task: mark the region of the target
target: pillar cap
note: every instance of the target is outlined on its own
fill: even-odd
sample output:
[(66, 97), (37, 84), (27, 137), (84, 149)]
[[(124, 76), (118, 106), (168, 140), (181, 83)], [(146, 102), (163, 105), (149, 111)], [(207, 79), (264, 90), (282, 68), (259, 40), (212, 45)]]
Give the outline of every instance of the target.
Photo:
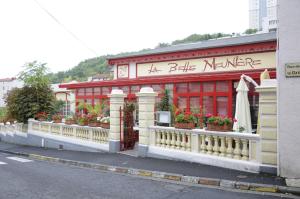
[(112, 93), (107, 96), (110, 97), (123, 97), (123, 98), (127, 95), (123, 93), (123, 90), (119, 89), (114, 89), (110, 92)]
[(139, 93), (136, 94), (136, 96), (156, 96), (158, 95), (157, 92), (154, 92), (153, 88), (149, 87), (144, 87), (142, 88), (141, 88)]

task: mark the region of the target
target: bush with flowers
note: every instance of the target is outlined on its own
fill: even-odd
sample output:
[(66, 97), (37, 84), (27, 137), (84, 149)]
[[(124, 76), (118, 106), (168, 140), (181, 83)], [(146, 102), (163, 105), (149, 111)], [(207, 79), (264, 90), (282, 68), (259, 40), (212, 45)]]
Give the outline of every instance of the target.
[(46, 121), (48, 119), (49, 115), (48, 113), (44, 112), (40, 112), (36, 114), (35, 117), (37, 119), (40, 121)]
[(208, 114), (206, 115), (207, 119), (207, 128), (208, 130), (223, 131), (231, 131), (232, 129), (233, 123), (237, 121), (236, 120), (229, 117), (223, 116), (214, 116), (210, 114)]
[(175, 128), (181, 128), (190, 129), (195, 127), (196, 118), (193, 113), (189, 112), (183, 112), (182, 110), (178, 109), (177, 109), (175, 113), (175, 125), (174, 123)]
[(89, 117), (85, 114), (79, 114), (75, 117), (77, 117), (77, 121), (78, 125), (83, 126), (87, 126), (89, 121), (88, 118)]
[(62, 121), (63, 116), (59, 113), (52, 115), (52, 119), (54, 123), (61, 123)]

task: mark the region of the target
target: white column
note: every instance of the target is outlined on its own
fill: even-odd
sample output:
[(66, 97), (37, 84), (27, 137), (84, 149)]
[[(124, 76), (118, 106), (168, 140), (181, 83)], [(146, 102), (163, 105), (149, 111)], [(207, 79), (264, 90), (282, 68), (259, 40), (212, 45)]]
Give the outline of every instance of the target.
[[(115, 153), (116, 152), (120, 151), (120, 134), (122, 131), (123, 129), (121, 124), (120, 126), (120, 107), (123, 107), (125, 95), (122, 90), (116, 89), (114, 91), (113, 89), (110, 95), (109, 94), (110, 102), (110, 121), (109, 140), (109, 152)], [(121, 129), (120, 127), (121, 125)]]
[(154, 125), (154, 114), (155, 98), (157, 95), (157, 93), (153, 91), (153, 89), (149, 87), (144, 87), (146, 88), (141, 88), (140, 92), (135, 95), (138, 97), (139, 113), (139, 156), (145, 157), (147, 154), (149, 143), (149, 136), (150, 130), (149, 132), (148, 127)]

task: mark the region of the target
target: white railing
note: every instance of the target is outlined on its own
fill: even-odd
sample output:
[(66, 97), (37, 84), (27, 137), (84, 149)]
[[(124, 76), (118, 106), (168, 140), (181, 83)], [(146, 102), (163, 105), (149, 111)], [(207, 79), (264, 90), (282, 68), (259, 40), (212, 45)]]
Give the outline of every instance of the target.
[(107, 144), (108, 142), (109, 129), (105, 129), (100, 127), (91, 127), (85, 126), (71, 125), (67, 125), (63, 123), (42, 122), (34, 120), (30, 120), (31, 125), (31, 129), (28, 129), (35, 132), (47, 133), (55, 135), (59, 135), (61, 136), (83, 140), (91, 141), (99, 143), (103, 143)]
[(150, 145), (160, 147), (184, 151), (204, 154), (235, 159), (239, 160), (252, 161), (257, 161), (258, 151), (258, 144), (261, 139), (259, 135), (233, 132), (225, 132), (209, 131), (202, 129), (196, 129), (190, 130), (182, 129), (178, 129), (171, 127), (151, 126), (149, 128), (152, 139), (150, 139)]
[(0, 131), (3, 132), (11, 132), (13, 133), (18, 132), (27, 133), (28, 128), (27, 124), (20, 123), (6, 124), (4, 125), (2, 122), (0, 125)]

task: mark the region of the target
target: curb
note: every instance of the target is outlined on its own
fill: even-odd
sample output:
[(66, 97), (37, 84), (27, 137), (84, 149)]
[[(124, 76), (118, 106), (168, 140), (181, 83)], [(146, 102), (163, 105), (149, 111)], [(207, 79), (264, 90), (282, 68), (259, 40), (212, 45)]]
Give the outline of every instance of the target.
[(182, 182), (186, 183), (203, 185), (212, 187), (229, 189), (254, 191), (256, 192), (279, 193), (300, 195), (300, 188), (296, 187), (292, 187), (272, 185), (266, 184), (250, 183), (237, 181), (226, 180), (213, 178), (208, 178), (192, 176), (186, 176), (179, 174), (139, 169), (122, 167), (100, 164), (84, 162), (64, 159), (45, 156), (35, 154), (31, 154), (18, 152), (14, 152), (0, 149), (0, 152), (22, 156), (31, 158), (37, 160), (60, 163), (68, 165), (86, 168), (90, 168), (102, 171), (108, 171), (116, 173), (153, 178), (173, 181), (176, 182)]

